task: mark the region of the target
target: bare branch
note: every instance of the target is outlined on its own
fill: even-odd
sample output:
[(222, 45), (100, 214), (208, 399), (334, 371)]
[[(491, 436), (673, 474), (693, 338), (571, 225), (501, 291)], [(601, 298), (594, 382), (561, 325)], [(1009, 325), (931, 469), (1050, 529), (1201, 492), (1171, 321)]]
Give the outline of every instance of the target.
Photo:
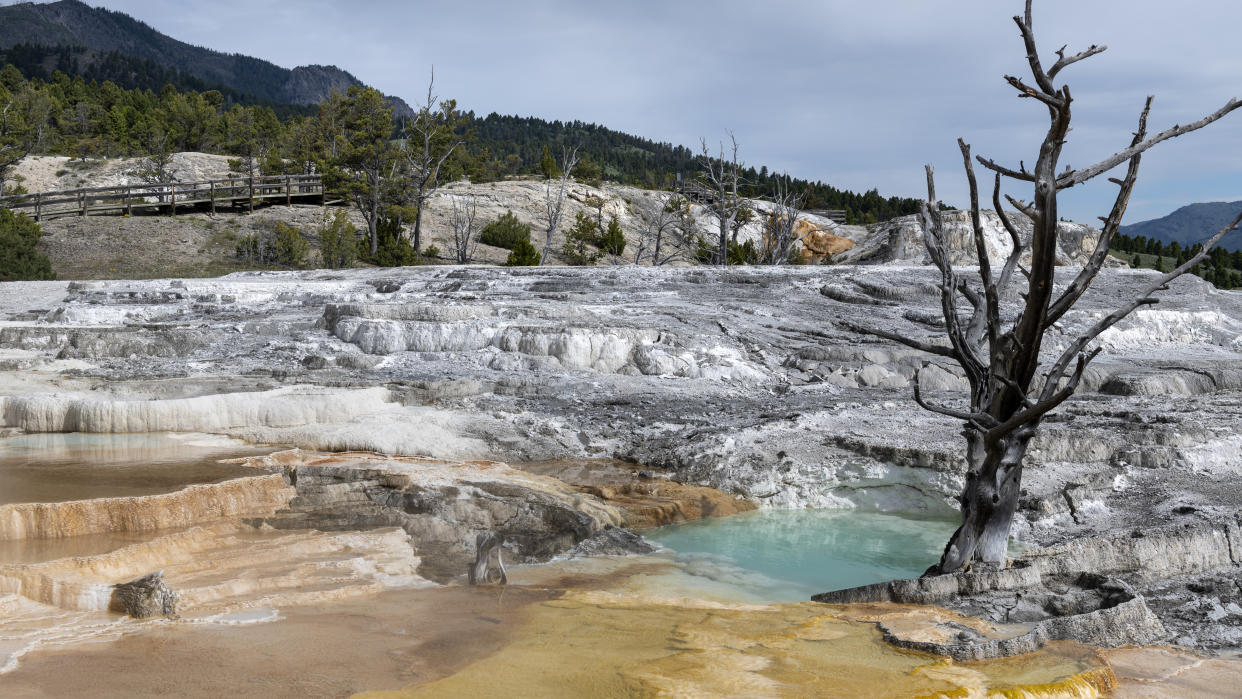
[(1004, 76), (1004, 79), (1019, 92), (1019, 97), (1028, 98), (1032, 98), (1042, 102), (1053, 108), (1062, 108), (1064, 101), (1059, 94), (1049, 94), (1035, 89), (1027, 85), (1019, 78), (1015, 76)]
[(1030, 182), (1035, 182), (1035, 176), (1026, 170), (1024, 166), (1020, 166), (1020, 170), (1014, 170), (1000, 165), (990, 159), (977, 156), (976, 160), (985, 168), (1016, 180)]
[(1001, 177), (999, 173), (995, 176), (993, 195), (994, 208), (1003, 226), (1009, 234), (1012, 247), (997, 281), (998, 296), (1008, 286), (1012, 273), (1019, 263), (1024, 246), (1018, 231), (1001, 205), (1000, 194)]
[(1043, 71), (1039, 57), (1033, 33), (1032, 6), (1031, 0), (1027, 0), (1023, 17), (1016, 16), (1013, 18), (1020, 30), (1025, 45), (1027, 61), (1031, 69), (1032, 74), (1040, 88), (1046, 93), (1055, 93), (1055, 89), (1049, 75)]
[(837, 325), (860, 334), (869, 335), (893, 341), (911, 348), (931, 354), (952, 359), (960, 363), (960, 359), (953, 348), (926, 343), (904, 335), (857, 324), (850, 321), (837, 321)]
[(1051, 382), (1051, 391), (1046, 387), (1044, 393), (1039, 402), (1032, 405), (1024, 397), (1024, 402), (1029, 405), (1025, 409), (1016, 413), (1006, 421), (990, 429), (985, 436), (986, 441), (993, 444), (1024, 425), (1035, 423), (1074, 394), (1089, 363), (1101, 351), (1097, 348), (1089, 354), (1079, 353), (1077, 367), (1066, 385), (1057, 390), (1058, 382)]
[(920, 379), (922, 367), (916, 371), (912, 380), (913, 396), (917, 404), (926, 410), (970, 423), (978, 429), (985, 430), (988, 424), (994, 425), (995, 421), (985, 413), (973, 413), (935, 405), (926, 402), (922, 396)]
[[(1110, 246), (1123, 218), (1137, 178), (1142, 154), (1137, 152), (1131, 159), (1124, 179), (1119, 182), (1121, 186), (1109, 215), (1103, 219), (1104, 225), (1097, 240), (1096, 247), (1088, 261), (1064, 293), (1052, 303), (1045, 319), (1045, 327), (1050, 327), (1060, 319), (1086, 291), (1099, 272), (1108, 256)], [(1140, 117), (1138, 129), (1135, 133), (1132, 145), (1140, 142), (1146, 137), (1147, 123), (1153, 99), (1148, 97)]]
[(1205, 242), (1200, 252), (1172, 271), (1159, 277), (1131, 301), (1115, 310), (1092, 326), (1068, 347), (1049, 371), (1044, 393), (1049, 393), (1048, 384), (1055, 385), (1067, 369), (1072, 357), (1084, 350), (1086, 346), (1106, 330), (1122, 320), (1140, 306), (1157, 304), (1158, 300), (1154, 295), (1158, 292), (1167, 289), (1169, 283), (1186, 273), (1203, 261), (1214, 246), (1228, 233), (1237, 229), (1242, 220), (1242, 212), (1237, 217)]
[(1091, 45), (1089, 48), (1075, 55), (1067, 57), (1064, 54), (1065, 46), (1057, 51), (1058, 60), (1048, 72), (1049, 79), (1053, 79), (1063, 69), (1073, 64), (1095, 55), (1099, 54), (1107, 50), (1107, 46), (1101, 45)]
[(1056, 184), (1058, 189), (1066, 189), (1089, 180), (1144, 152), (1160, 142), (1203, 128), (1242, 106), (1242, 102), (1234, 97), (1223, 107), (1201, 119), (1186, 125), (1176, 125), (1113, 155), (1089, 167), (1057, 177)]

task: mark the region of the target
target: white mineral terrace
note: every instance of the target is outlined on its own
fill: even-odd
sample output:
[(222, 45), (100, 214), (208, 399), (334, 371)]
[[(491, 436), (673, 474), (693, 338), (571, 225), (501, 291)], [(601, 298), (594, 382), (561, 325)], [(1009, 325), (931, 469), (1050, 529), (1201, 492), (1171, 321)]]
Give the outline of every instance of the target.
[[(396, 608), (438, 615), (436, 595), (453, 595), (478, 531), (524, 532), (508, 544), (514, 562), (546, 561), (625, 519), (606, 495), (504, 465), (570, 459), (617, 458), (681, 482), (709, 486), (769, 510), (814, 507), (951, 517), (964, 478), (960, 427), (913, 404), (910, 383), (919, 368), (926, 396), (953, 405), (966, 385), (958, 367), (848, 328), (858, 324), (940, 341), (935, 270), (922, 267), (879, 265), (725, 269), (428, 267), (381, 270), (246, 273), (215, 279), (0, 284), (0, 443), (47, 434), (139, 435), (195, 433), (167, 447), (190, 457), (199, 449), (260, 445), (297, 450), (236, 462), (254, 472), (198, 475), (149, 492), (86, 493), (74, 500), (0, 500), (0, 672), (15, 681), (86, 639), (113, 639), (117, 651), (196, 626), (298, 629), (316, 639), (316, 614), (369, 614), (375, 628)], [(1242, 608), (1237, 591), (1242, 418), (1242, 297), (1189, 277), (1100, 339), (1101, 352), (1078, 394), (1047, 420), (1031, 449), (1014, 533), (1045, 562), (1014, 574), (1062, 574), (1066, 555), (1094, 561), (1146, 596), (1161, 642), (1227, 652), (1242, 648)], [(712, 572), (717, 599), (670, 601), (689, 589), (686, 564), (666, 557), (637, 558), (660, 572), (633, 572), (625, 562), (566, 562), (512, 570), (514, 604), (530, 610), (521, 628), (555, 636), (562, 627), (672, 635), (741, 674), (711, 674), (735, 690), (759, 681), (754, 656), (724, 658), (740, 641), (725, 618), (736, 613), (800, 663), (805, 642), (853, 638), (844, 619), (863, 619), (910, 643), (933, 642), (956, 624), (985, 624), (946, 612), (849, 611), (827, 622), (821, 605), (742, 604), (730, 573)], [(937, 691), (1014, 686), (1019, 670), (929, 669), (890, 648), (876, 656), (874, 634), (841, 652)], [(1150, 272), (1106, 269), (1045, 344), (1050, 359), (1082, 329), (1151, 280)], [(115, 614), (114, 586), (158, 570), (180, 599), (182, 623), (128, 620)], [(1107, 685), (1098, 662), (1062, 649), (1036, 656), (1053, 690), (1089, 697)], [(486, 662), (446, 679), (440, 693), (471, 693), (486, 676), (533, 663), (519, 634)], [(623, 681), (653, 691), (723, 691), (724, 685), (694, 684), (639, 652)], [(995, 621), (1034, 622), (1038, 612), (987, 598), (962, 611)], [(453, 600), (510, 623), (502, 603)], [(587, 591), (551, 580), (570, 574), (606, 581)], [(584, 636), (561, 653), (566, 665), (599, 639)], [(1194, 664), (1183, 655), (1171, 654), (1163, 683)], [(1116, 656), (1119, 677), (1156, 657)], [(1, 472), (40, 493), (26, 466)], [(1115, 555), (1100, 553), (1107, 537), (1135, 537)], [(978, 627), (981, 639), (1015, 638), (1019, 631)], [(348, 691), (409, 685), (396, 676)], [(376, 629), (344, 632), (363, 649)], [(99, 473), (124, 458), (99, 451)], [(545, 606), (541, 584), (565, 594)], [(371, 612), (349, 605), (374, 598)]]

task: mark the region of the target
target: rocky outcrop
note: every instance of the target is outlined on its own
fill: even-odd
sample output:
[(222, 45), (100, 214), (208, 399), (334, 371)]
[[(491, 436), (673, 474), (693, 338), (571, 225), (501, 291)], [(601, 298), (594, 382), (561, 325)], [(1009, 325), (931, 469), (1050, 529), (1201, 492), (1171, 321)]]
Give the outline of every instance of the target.
[(132, 581), (115, 585), (113, 593), (113, 610), (121, 612), (135, 618), (141, 619), (156, 616), (173, 617), (177, 612), (177, 594), (163, 582), (163, 571), (156, 571)]
[(422, 561), (419, 574), (443, 582), (464, 573), (476, 554), (477, 539), (485, 534), (502, 543), (510, 562), (545, 561), (623, 520), (621, 512), (552, 478), (526, 473), (497, 462), (451, 462), (356, 453), (331, 455), (278, 455), (255, 460), (256, 464), (278, 462), (297, 493), (286, 510), (250, 522), (282, 529), (355, 530), (396, 526), (405, 530)]
[[(1173, 639), (1195, 639), (1199, 645), (1213, 645), (1211, 639), (1238, 636), (1238, 621), (1205, 633), (1200, 619), (1179, 618), (1159, 591), (1175, 585), (1186, 595), (1217, 591), (1217, 586), (1194, 582), (1217, 577), (1242, 582), (1239, 523), (1232, 519), (1223, 522), (1137, 530), (1120, 535), (1075, 539), (1059, 545), (1027, 551), (1004, 570), (987, 569), (882, 583), (815, 595), (814, 601), (833, 604), (888, 602), (941, 605), (997, 622), (1025, 625), (1021, 632), (997, 638), (973, 633), (956, 634), (947, 640), (913, 640), (891, 633), (893, 641), (904, 647), (943, 654), (959, 659), (979, 659), (1028, 652), (1051, 640), (1073, 640), (1100, 646), (1141, 645)], [(1151, 606), (1163, 614), (1157, 615), (1137, 589), (1158, 591)], [(1223, 621), (1232, 614), (1223, 608), (1218, 592), (1214, 600), (1223, 611), (1214, 621)]]
[[(918, 215), (912, 215), (869, 226), (865, 236), (852, 248), (833, 258), (835, 262), (846, 264), (931, 264), (924, 242), (922, 224)], [(950, 259), (956, 265), (978, 265), (978, 260), (969, 211), (942, 211)], [(1058, 247), (1056, 265), (1082, 265), (1093, 251), (1097, 231), (1085, 225), (1071, 222), (1060, 222), (1058, 226)], [(994, 210), (985, 210), (981, 212), (988, 257), (996, 263), (1003, 260), (1012, 248), (1011, 239)], [(1025, 240), (1030, 240), (1031, 222), (1020, 214), (1012, 212), (1008, 215)], [(1023, 261), (1029, 265), (1029, 245)]]

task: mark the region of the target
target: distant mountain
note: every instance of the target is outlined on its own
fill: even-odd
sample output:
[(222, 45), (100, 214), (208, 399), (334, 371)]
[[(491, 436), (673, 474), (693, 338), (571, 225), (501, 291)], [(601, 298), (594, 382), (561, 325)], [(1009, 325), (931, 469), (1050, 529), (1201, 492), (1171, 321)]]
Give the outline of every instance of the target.
[[(63, 0), (46, 4), (24, 3), (0, 7), (0, 50), (22, 45), (80, 47), (105, 54), (114, 53), (145, 60), (203, 81), (208, 86), (223, 86), (265, 102), (304, 105), (318, 104), (334, 90), (346, 90), (350, 85), (363, 84), (356, 77), (334, 66), (305, 66), (290, 70), (261, 59), (239, 54), (226, 54), (178, 41), (123, 13), (92, 7), (76, 0)], [(400, 98), (389, 97), (399, 115), (411, 115), (413, 110)]]
[[(1122, 226), (1120, 232), (1132, 237), (1143, 236), (1166, 243), (1177, 242), (1185, 248), (1204, 241), (1234, 219), (1242, 209), (1242, 202), (1217, 202), (1189, 204), (1164, 217)], [(1222, 247), (1231, 251), (1242, 249), (1242, 231), (1233, 231), (1220, 242)]]

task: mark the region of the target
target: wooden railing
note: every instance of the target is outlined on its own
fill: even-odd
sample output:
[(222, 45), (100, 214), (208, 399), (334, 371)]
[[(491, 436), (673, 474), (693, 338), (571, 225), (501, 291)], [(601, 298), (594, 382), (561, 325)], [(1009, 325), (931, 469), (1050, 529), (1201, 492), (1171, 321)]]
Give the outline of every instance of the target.
[(287, 205), (310, 198), (323, 201), (324, 189), (320, 175), (287, 175), (283, 176), (243, 177), (195, 182), (175, 182), (72, 189), (0, 197), (0, 207), (29, 213), (36, 220), (71, 215), (113, 214), (155, 210), (173, 215), (192, 208), (207, 207), (215, 214), (217, 207), (245, 207), (251, 212), (257, 203), (281, 201)]

